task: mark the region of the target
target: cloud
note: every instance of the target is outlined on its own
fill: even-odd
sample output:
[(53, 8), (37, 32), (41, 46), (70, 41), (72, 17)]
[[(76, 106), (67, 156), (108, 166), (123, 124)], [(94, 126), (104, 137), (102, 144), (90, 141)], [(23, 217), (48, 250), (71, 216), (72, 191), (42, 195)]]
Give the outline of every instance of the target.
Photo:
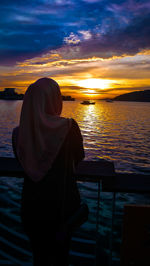
[(78, 32), (80, 33), (78, 34), (81, 34), (84, 40), (88, 40), (92, 38), (92, 34), (89, 32), (91, 31), (87, 31), (83, 30)]
[(114, 56), (118, 56), (126, 54), (129, 55), (133, 55), (144, 49), (149, 49), (150, 47), (150, 16), (146, 16), (148, 17), (142, 18), (142, 17), (137, 20), (133, 20), (131, 24), (127, 27), (124, 29), (119, 29), (112, 33), (110, 31), (108, 34), (101, 36), (97, 36), (95, 35), (91, 40), (83, 42), (79, 45), (80, 51), (80, 56), (83, 57), (95, 55), (104, 58), (108, 58)]
[(39, 0), (28, 1), (19, 0), (9, 1), (0, 0), (0, 21), (1, 25), (0, 32), (0, 87), (12, 86), (24, 90), (33, 82), (39, 78), (45, 76), (51, 77), (57, 80), (61, 86), (63, 91), (80, 95), (84, 93), (88, 94), (87, 89), (75, 86), (72, 84), (78, 84), (76, 81), (95, 78), (98, 79), (107, 79), (114, 80), (113, 87), (102, 91), (95, 88), (95, 95), (110, 93), (119, 93), (119, 88), (125, 91), (136, 88), (148, 88), (150, 83), (149, 75), (150, 65), (150, 4), (148, 0), (126, 0), (100, 0), (102, 1), (94, 0)]
[(80, 43), (80, 40), (77, 35), (75, 35), (72, 31), (69, 36), (64, 38), (64, 42), (67, 44), (76, 44)]
[(97, 56), (105, 58), (109, 58), (115, 55), (131, 54), (135, 54), (143, 49), (148, 49), (150, 41), (150, 4), (148, 0), (138, 1), (130, 0), (126, 1), (122, 0), (119, 1), (115, 0), (106, 1), (88, 0), (81, 1), (68, 0), (64, 1), (60, 0), (52, 1), (42, 0), (34, 1), (19, 1), (19, 5), (17, 0), (13, 1), (8, 0), (6, 6), (6, 2), (2, 0), (0, 4), (1, 12), (1, 27), (0, 50), (0, 60), (1, 64), (14, 64), (19, 61), (41, 55), (49, 51), (60, 48), (65, 49), (69, 52), (68, 57), (73, 58), (85, 58), (93, 56)]
[[(60, 47), (62, 44), (62, 36), (63, 34), (58, 26), (53, 25), (49, 26), (41, 25), (30, 25), (29, 29), (28, 26), (24, 25), (20, 25), (16, 31), (15, 29), (15, 25), (10, 24), (7, 28), (7, 34), (4, 30), (1, 34), (0, 53), (1, 64), (3, 62), (9, 62), (7, 63), (14, 61), (14, 62), (21, 61), (27, 58), (31, 58), (37, 55), (37, 54), (41, 55), (43, 51), (49, 50)], [(7, 45), (3, 44), (6, 43)]]

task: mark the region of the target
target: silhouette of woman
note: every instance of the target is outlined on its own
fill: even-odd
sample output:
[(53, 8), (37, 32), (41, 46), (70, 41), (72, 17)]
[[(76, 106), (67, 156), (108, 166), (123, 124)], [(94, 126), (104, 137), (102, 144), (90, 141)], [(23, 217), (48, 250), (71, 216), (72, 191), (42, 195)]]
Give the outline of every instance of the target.
[(64, 234), (62, 238), (60, 233), (62, 230), (63, 224), (78, 208), (80, 204), (80, 196), (75, 179), (73, 175), (74, 168), (84, 157), (84, 152), (82, 138), (80, 130), (75, 120), (66, 118), (60, 116), (62, 109), (62, 98), (59, 86), (54, 80), (47, 78), (41, 78), (29, 86), (25, 94), (21, 113), (19, 126), (13, 130), (12, 141), (14, 153), (24, 170), (24, 183), (22, 197), (22, 202), (21, 215), (25, 231), (29, 237), (32, 249), (34, 266), (62, 265), (68, 265), (69, 244), (71, 239), (70, 233)]

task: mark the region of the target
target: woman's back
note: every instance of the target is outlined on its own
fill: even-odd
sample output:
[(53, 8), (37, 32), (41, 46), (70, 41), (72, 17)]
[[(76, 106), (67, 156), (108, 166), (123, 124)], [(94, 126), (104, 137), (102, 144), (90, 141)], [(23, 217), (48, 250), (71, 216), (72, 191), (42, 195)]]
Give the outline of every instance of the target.
[[(26, 174), (24, 181), (23, 196), (22, 200), (24, 212), (28, 212), (30, 219), (37, 219), (38, 216), (40, 219), (44, 219), (45, 214), (47, 217), (49, 211), (49, 218), (52, 219), (58, 220), (58, 216), (60, 212), (61, 206), (63, 199), (65, 199), (65, 216), (69, 217), (75, 210), (79, 206), (80, 202), (80, 196), (77, 187), (76, 181), (73, 174), (74, 169), (74, 165), (81, 161), (84, 156), (84, 152), (82, 144), (82, 137), (78, 126), (76, 122), (72, 118), (72, 125), (68, 134), (51, 168), (45, 176), (40, 182), (36, 183), (30, 179)], [(13, 133), (13, 145), (14, 153), (16, 153), (15, 143), (18, 133), (18, 128), (16, 128)], [(43, 213), (43, 215), (40, 214)]]
[[(59, 265), (59, 258), (56, 253), (60, 253), (61, 261), (61, 265), (68, 265), (67, 261), (70, 238), (69, 232), (61, 242), (57, 240), (57, 232), (61, 230), (63, 224), (78, 208), (80, 204), (80, 196), (74, 176), (74, 168), (84, 157), (83, 141), (79, 127), (75, 120), (60, 117), (62, 106), (62, 100), (58, 84), (52, 80), (45, 78), (39, 80), (29, 87), (26, 93), (22, 109), (19, 127), (14, 129), (12, 137), (12, 142), (15, 156), (23, 167), (25, 172), (22, 199), (22, 204), (21, 215), (25, 230), (30, 239), (34, 257), (34, 265), (44, 266), (51, 265), (50, 262), (53, 261), (53, 265)], [(52, 239), (48, 247), (46, 243)]]

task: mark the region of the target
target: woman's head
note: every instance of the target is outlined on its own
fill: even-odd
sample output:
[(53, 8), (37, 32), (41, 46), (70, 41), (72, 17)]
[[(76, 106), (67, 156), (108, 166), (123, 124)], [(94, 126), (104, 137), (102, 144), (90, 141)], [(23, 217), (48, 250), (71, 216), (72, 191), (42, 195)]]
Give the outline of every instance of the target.
[(37, 108), (37, 111), (43, 112), (50, 115), (60, 115), (62, 110), (62, 98), (59, 86), (55, 80), (48, 78), (41, 78), (34, 83), (29, 86), (27, 90), (24, 98), (24, 102), (28, 101), (29, 102), (30, 101), (33, 108)]
[(62, 109), (62, 97), (60, 91), (59, 85), (53, 80), (48, 78), (41, 78), (34, 83), (29, 86), (25, 94), (21, 112), (19, 128), (19, 135), (17, 145), (17, 155), (22, 166), (29, 177), (34, 181), (38, 181), (42, 179), (47, 172), (51, 167), (68, 133), (71, 124), (70, 119), (65, 118), (60, 116)]

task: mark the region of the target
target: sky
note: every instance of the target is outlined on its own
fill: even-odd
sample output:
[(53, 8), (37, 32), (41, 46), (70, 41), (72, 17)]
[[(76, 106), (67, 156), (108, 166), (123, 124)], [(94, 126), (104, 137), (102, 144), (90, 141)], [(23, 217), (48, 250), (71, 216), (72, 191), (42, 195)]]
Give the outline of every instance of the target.
[(7, 87), (14, 87), (20, 93), (24, 93), (29, 85), (42, 77), (47, 77), (55, 79), (59, 84), (63, 95), (70, 95), (76, 98), (85, 98), (94, 99), (111, 98), (124, 93), (140, 90), (145, 90), (150, 89), (150, 0), (75, 0), (19, 0), (0, 0), (0, 91)]

